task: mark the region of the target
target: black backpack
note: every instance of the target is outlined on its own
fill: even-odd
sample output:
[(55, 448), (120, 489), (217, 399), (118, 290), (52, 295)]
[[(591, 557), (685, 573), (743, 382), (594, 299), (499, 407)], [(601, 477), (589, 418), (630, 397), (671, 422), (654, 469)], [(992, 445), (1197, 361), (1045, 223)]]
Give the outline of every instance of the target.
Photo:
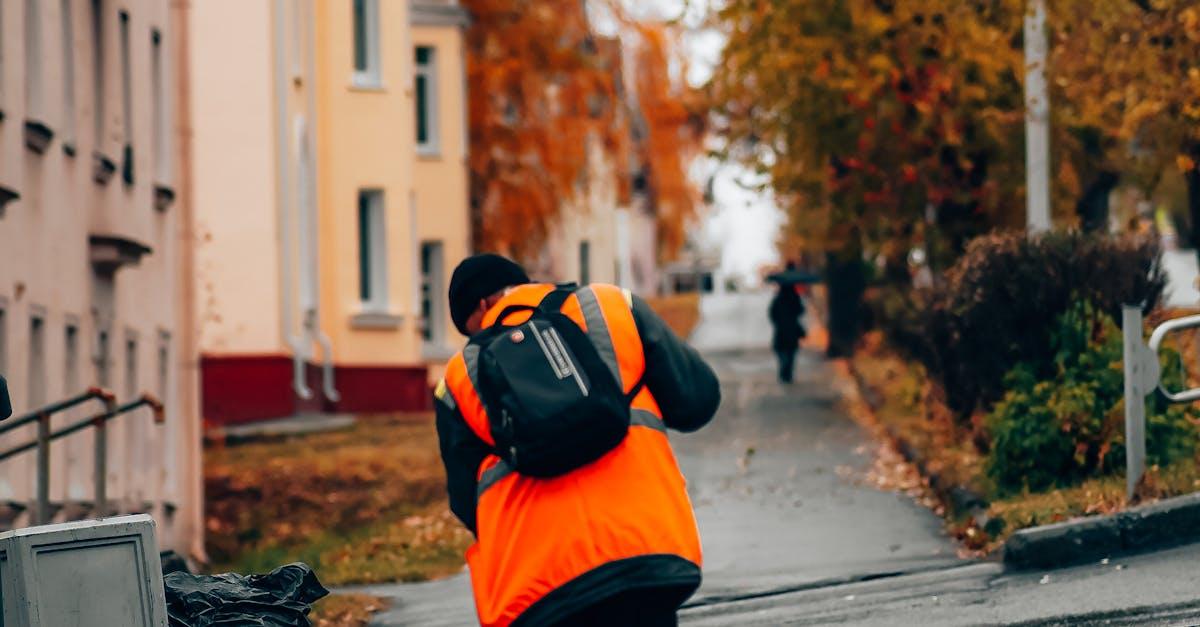
[[(560, 284), (536, 306), (514, 305), (503, 309), (495, 324), (470, 338), (467, 351), (477, 350), (477, 377), (475, 383), (487, 415), (498, 455), (519, 474), (544, 478), (558, 476), (595, 461), (622, 442), (630, 426), (630, 404), (643, 385), (640, 381), (628, 395), (583, 329), (559, 310), (577, 286)], [(502, 324), (509, 314), (529, 310), (532, 317), (518, 325)]]

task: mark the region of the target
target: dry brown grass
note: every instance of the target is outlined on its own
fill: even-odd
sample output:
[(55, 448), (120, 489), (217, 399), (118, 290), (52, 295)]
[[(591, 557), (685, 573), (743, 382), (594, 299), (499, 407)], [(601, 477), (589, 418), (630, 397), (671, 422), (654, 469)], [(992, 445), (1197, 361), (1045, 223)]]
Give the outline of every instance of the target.
[(679, 337), (687, 339), (698, 322), (700, 315), (699, 307), (700, 301), (700, 293), (688, 293), (668, 296), (647, 298), (647, 303), (670, 327)]
[(309, 618), (314, 627), (363, 627), (368, 624), (372, 615), (386, 607), (386, 603), (381, 599), (372, 596), (359, 594), (335, 594), (318, 601), (314, 606)]
[(283, 563), (299, 560), (311, 565), (325, 585), (422, 580), (451, 574), (462, 569), (462, 555), (471, 537), (447, 510), (444, 475), (431, 413), (364, 417), (352, 429), (229, 446), (209, 446), (205, 462), (207, 544), (215, 571), (266, 572)]
[(907, 443), (915, 457), (924, 463), (927, 472), (936, 473), (949, 482), (984, 492), (986, 487), (978, 483), (983, 473), (983, 459), (970, 441), (971, 433), (956, 425), (950, 412), (941, 400), (935, 385), (930, 382), (920, 366), (903, 360), (886, 348), (879, 333), (874, 331), (865, 338), (860, 350), (853, 359), (853, 365), (862, 382), (872, 393), (877, 417), (891, 435)]

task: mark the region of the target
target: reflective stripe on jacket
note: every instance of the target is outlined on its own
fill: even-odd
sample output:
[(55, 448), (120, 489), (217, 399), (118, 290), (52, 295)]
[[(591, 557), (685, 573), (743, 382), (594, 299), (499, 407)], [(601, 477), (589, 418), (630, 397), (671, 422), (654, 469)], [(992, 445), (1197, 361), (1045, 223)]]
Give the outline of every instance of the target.
[[(476, 469), (473, 520), (459, 512), (465, 508), (460, 494), (455, 512), (475, 531), (477, 540), (467, 553), (479, 621), (482, 625), (543, 624), (558, 620), (612, 595), (628, 590), (660, 586), (682, 592), (680, 602), (699, 585), (701, 557), (699, 536), (684, 480), (667, 439), (663, 415), (649, 383), (632, 402), (632, 425), (624, 441), (598, 461), (556, 478), (536, 479), (516, 474), (490, 450), (494, 440), (474, 383), (479, 347), (469, 346), (450, 361), (438, 391), (439, 431), (451, 486), (451, 503), (455, 506), (453, 458), (480, 458), (456, 454), (453, 439), (482, 457)], [(607, 365), (618, 375), (624, 390), (631, 390), (646, 368), (646, 352), (634, 314), (633, 299), (614, 286), (592, 285), (579, 290), (565, 302), (562, 312), (586, 330)], [(485, 328), (496, 323), (496, 315), (510, 305), (536, 305), (554, 286), (529, 284), (510, 291), (483, 319)], [(697, 381), (716, 388), (716, 378), (693, 351), (683, 350), (674, 371), (698, 371)], [(697, 420), (702, 425), (715, 411), (720, 392), (703, 392), (715, 400)], [(527, 311), (513, 314), (504, 322), (517, 325), (530, 315)], [(464, 422), (470, 433), (449, 434)], [(663, 349), (681, 351), (677, 345)]]

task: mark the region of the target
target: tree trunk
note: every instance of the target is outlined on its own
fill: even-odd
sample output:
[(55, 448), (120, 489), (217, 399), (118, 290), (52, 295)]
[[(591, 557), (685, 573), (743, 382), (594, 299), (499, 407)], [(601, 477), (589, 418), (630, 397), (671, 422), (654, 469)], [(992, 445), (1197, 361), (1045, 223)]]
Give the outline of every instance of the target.
[(1109, 222), (1109, 196), (1119, 181), (1119, 175), (1115, 172), (1107, 170), (1101, 170), (1095, 179), (1086, 188), (1076, 205), (1076, 212), (1080, 220), (1081, 230), (1086, 233), (1103, 232), (1107, 229)]
[(827, 254), (827, 283), (829, 302), (827, 327), (829, 334), (828, 356), (832, 358), (851, 356), (859, 339), (865, 284), (865, 278), (861, 251), (857, 246), (849, 250)]

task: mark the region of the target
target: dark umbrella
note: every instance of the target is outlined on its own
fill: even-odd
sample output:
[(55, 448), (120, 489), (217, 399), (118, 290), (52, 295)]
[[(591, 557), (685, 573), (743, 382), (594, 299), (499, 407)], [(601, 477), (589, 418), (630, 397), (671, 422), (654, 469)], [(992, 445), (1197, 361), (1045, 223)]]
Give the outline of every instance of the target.
[(791, 269), (770, 274), (766, 278), (767, 281), (778, 283), (782, 285), (813, 284), (821, 282), (821, 277), (814, 273), (796, 269)]

